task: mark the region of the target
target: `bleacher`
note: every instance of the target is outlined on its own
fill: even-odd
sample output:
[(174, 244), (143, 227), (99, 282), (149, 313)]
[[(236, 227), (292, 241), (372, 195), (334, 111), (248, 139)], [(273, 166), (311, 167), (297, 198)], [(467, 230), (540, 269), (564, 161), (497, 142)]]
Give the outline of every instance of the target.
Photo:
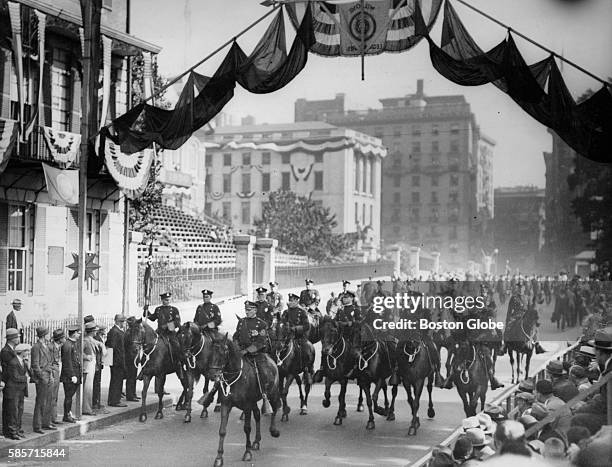
[[(188, 267), (235, 267), (235, 247), (232, 242), (230, 229), (209, 223), (189, 215), (175, 208), (168, 206), (161, 206), (153, 212), (153, 218), (162, 234), (153, 244), (154, 258), (165, 258), (180, 261)], [(148, 253), (148, 245), (143, 244), (138, 246), (138, 254), (139, 262), (144, 261)]]

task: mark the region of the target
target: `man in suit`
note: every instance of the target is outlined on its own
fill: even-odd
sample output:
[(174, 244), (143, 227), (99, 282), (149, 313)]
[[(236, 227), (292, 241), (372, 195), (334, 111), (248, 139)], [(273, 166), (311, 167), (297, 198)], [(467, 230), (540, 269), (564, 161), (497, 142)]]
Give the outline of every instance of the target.
[(36, 385), (36, 395), (33, 422), (33, 428), (34, 432), (42, 434), (44, 429), (49, 430), (53, 430), (57, 429), (51, 423), (50, 397), (53, 383), (52, 357), (52, 353), (49, 347), (48, 336), (49, 332), (47, 328), (43, 327), (39, 327), (36, 329), (38, 340), (32, 347), (31, 352), (31, 366), (33, 374), (33, 379)]
[(126, 367), (126, 401), (137, 402), (141, 399), (136, 395), (136, 386), (138, 373), (134, 361), (137, 355), (136, 350), (137, 350), (133, 345), (133, 340), (137, 335), (140, 324), (143, 320), (139, 319), (137, 320), (135, 316), (129, 316), (126, 321), (128, 329), (124, 334), (124, 347)]
[(20, 439), (20, 434), (14, 430), (11, 431), (11, 420), (14, 413), (14, 389), (7, 389), (7, 385), (11, 372), (13, 361), (16, 357), (15, 347), (19, 344), (20, 334), (16, 328), (8, 328), (5, 333), (6, 343), (0, 352), (0, 361), (3, 369), (2, 376), (2, 380), (5, 385), (3, 391), (2, 418), (2, 423), (3, 435), (8, 438), (16, 440)]
[(76, 420), (71, 413), (72, 400), (81, 382), (82, 374), (80, 353), (81, 351), (78, 342), (80, 335), (80, 326), (75, 325), (68, 327), (68, 338), (64, 343), (62, 347), (62, 366), (60, 375), (60, 379), (63, 384), (65, 396), (64, 401), (64, 411), (63, 422), (74, 423)]
[(22, 427), (22, 420), (24, 399), (28, 394), (28, 375), (29, 371), (28, 354), (31, 347), (27, 344), (16, 344), (13, 355), (4, 368), (5, 382), (3, 405), (7, 405), (7, 413), (8, 431), (7, 438), (14, 440), (19, 440), (25, 437)]
[(66, 339), (65, 334), (63, 329), (57, 329), (53, 331), (53, 340), (50, 345), (52, 360), (51, 368), (52, 366), (53, 383), (51, 387), (50, 405), (51, 407), (51, 420), (53, 425), (62, 424), (63, 422), (58, 420), (57, 413), (57, 403), (59, 391), (61, 368), (61, 349)]
[(107, 349), (112, 349), (113, 357), (112, 355), (111, 377), (109, 386), (108, 401), (108, 405), (114, 407), (127, 407), (127, 405), (121, 401), (123, 382), (126, 375), (125, 350), (124, 345), (124, 326), (126, 319), (122, 314), (115, 314), (115, 324), (110, 330), (107, 335), (106, 345)]
[(20, 313), (22, 306), (22, 302), (20, 298), (15, 298), (11, 304), (13, 309), (11, 311), (7, 316), (6, 321), (6, 329), (17, 329), (19, 333), (20, 341), (22, 344), (24, 336), (23, 326), (19, 321), (18, 323), (17, 317), (15, 312)]
[(97, 349), (96, 356), (96, 369), (94, 377), (93, 398), (92, 396), (93, 408), (99, 412), (104, 413), (109, 413), (101, 403), (101, 375), (103, 367), (103, 357), (105, 354), (105, 344), (106, 332), (107, 326), (100, 324), (97, 331), (94, 336), (94, 339), (100, 343)]

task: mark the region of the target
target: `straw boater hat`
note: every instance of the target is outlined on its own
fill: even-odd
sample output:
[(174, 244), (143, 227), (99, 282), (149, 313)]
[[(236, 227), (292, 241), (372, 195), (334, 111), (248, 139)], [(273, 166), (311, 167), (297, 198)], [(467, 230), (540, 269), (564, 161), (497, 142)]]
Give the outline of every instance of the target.
[(478, 418), (475, 416), (474, 416), (463, 419), (462, 423), (462, 427), (464, 431), (472, 428), (476, 428), (480, 427), (480, 423)]
[(486, 437), (485, 432), (480, 428), (471, 428), (466, 431), (466, 433), (470, 440), (471, 440), (474, 447), (480, 447), (485, 446), (491, 443), (491, 439)]
[(588, 343), (597, 349), (612, 351), (612, 327), (607, 327), (607, 328), (600, 330), (596, 332), (592, 341)]
[(578, 354), (593, 358), (596, 356), (595, 350), (593, 346), (587, 345), (583, 345), (581, 346), (580, 346), (577, 352)]
[(21, 353), (32, 350), (31, 349), (31, 345), (24, 343), (19, 343), (15, 348), (15, 352), (17, 353)]

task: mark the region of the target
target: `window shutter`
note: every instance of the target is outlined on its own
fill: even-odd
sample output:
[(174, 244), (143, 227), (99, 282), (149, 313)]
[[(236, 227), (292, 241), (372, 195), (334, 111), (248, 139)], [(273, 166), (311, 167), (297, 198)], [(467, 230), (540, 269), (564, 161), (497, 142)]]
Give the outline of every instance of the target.
[(100, 267), (99, 272), (99, 288), (100, 294), (108, 294), (109, 290), (110, 260), (109, 256), (110, 236), (110, 215), (103, 210), (100, 215), (100, 256), (99, 263)]
[(34, 250), (33, 273), (33, 295), (44, 295), (45, 291), (45, 282), (47, 271), (46, 230), (46, 214), (47, 208), (44, 206), (37, 205), (36, 208), (34, 220)]
[[(78, 238), (79, 234), (78, 223), (78, 212), (75, 210), (67, 210), (67, 236), (66, 265), (72, 264), (74, 261), (72, 254), (78, 254)], [(66, 292), (69, 294), (76, 294), (77, 292), (78, 284), (77, 279), (71, 280), (73, 273), (73, 269), (66, 269), (67, 281)]]
[(12, 59), (10, 50), (0, 48), (0, 117), (9, 118), (11, 113), (10, 84), (11, 69)]
[(0, 294), (6, 294), (8, 285), (8, 252), (7, 248), (8, 242), (8, 204), (4, 203), (0, 203)]

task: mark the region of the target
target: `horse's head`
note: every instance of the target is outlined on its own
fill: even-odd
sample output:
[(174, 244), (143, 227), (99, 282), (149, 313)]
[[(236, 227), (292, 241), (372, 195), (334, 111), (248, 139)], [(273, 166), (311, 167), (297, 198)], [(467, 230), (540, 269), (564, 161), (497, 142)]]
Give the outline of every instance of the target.
[(145, 344), (145, 331), (144, 327), (142, 323), (142, 317), (133, 323), (129, 326), (126, 332), (127, 349), (127, 353), (133, 355), (138, 354)]
[(227, 332), (223, 337), (219, 338), (213, 340), (209, 369), (209, 377), (216, 379), (220, 377), (230, 357), (230, 350), (231, 342), (228, 338)]
[(458, 347), (456, 350), (457, 361), (458, 363), (469, 361), (473, 359), (473, 350), (472, 345), (467, 341), (462, 341), (458, 343)]
[(538, 324), (539, 320), (539, 316), (536, 304), (532, 303), (528, 306), (523, 318), (523, 326), (526, 330), (530, 330)]
[(321, 349), (322, 354), (329, 354), (332, 348), (339, 338), (340, 332), (336, 321), (327, 316), (324, 316), (320, 323), (320, 331), (322, 350)]
[(198, 325), (192, 322), (186, 322), (181, 325), (177, 334), (177, 339), (180, 346), (181, 352), (185, 358), (191, 358), (192, 355), (198, 352), (198, 348), (195, 348), (200, 345), (202, 336), (201, 331)]

